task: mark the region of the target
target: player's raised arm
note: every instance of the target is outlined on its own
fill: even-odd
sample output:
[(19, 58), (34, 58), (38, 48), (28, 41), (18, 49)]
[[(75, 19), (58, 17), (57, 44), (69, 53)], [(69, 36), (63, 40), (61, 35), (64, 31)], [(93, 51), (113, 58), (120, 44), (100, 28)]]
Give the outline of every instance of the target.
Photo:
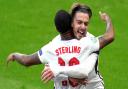
[(40, 61), (37, 53), (34, 53), (30, 55), (18, 53), (11, 53), (7, 58), (7, 64), (11, 61), (16, 61), (22, 65), (27, 66), (35, 65), (40, 64), (41, 64), (41, 61)]
[(101, 19), (106, 22), (106, 32), (101, 36), (99, 36), (100, 49), (102, 49), (103, 48), (114, 40), (114, 30), (112, 22), (109, 16), (105, 13), (103, 13), (99, 12)]

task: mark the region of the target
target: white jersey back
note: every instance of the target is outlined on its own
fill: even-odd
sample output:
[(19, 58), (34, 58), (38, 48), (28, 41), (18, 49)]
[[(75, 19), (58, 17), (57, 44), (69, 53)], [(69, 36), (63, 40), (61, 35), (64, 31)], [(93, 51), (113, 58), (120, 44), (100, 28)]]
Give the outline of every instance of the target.
[[(100, 50), (99, 49), (99, 42), (97, 38), (90, 36), (92, 37), (85, 37), (79, 40), (74, 39), (70, 40), (64, 41), (61, 40), (60, 36), (57, 36), (57, 37), (50, 42), (50, 43), (43, 47), (41, 49), (38, 53), (40, 59), (42, 63), (46, 63), (54, 65), (66, 66), (70, 66), (77, 65), (81, 63), (82, 63), (82, 61), (86, 60), (86, 59), (92, 52)], [(72, 84), (68, 79), (68, 76), (64, 75), (61, 75), (55, 78), (54, 79), (55, 89), (85, 89), (87, 88), (83, 85), (76, 84)], [(89, 74), (89, 79), (92, 80), (92, 77), (95, 77), (94, 74), (93, 75)], [(92, 71), (93, 74), (94, 72)]]

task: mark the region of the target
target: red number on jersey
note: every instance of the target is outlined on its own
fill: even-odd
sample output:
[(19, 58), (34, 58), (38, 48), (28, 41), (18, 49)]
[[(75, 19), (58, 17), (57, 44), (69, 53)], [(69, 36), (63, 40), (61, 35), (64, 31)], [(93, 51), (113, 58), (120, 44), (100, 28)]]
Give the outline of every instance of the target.
[(60, 66), (65, 66), (65, 62), (60, 56), (58, 59), (58, 64), (60, 64)]
[[(74, 58), (71, 58), (69, 62), (69, 66), (71, 66), (79, 64), (79, 60), (77, 58), (73, 57)], [(65, 62), (60, 56), (58, 59), (58, 64), (60, 64), (60, 66), (65, 66)], [(69, 82), (72, 87), (75, 87), (79, 84), (75, 82), (74, 82), (69, 80)], [(65, 86), (67, 86), (67, 80), (63, 80), (65, 81), (62, 81), (62, 85)]]
[(78, 65), (79, 64), (79, 60), (77, 58), (73, 57), (74, 58), (71, 58), (69, 62), (69, 66)]
[[(58, 59), (58, 64), (60, 64), (60, 66), (65, 66), (65, 64), (64, 60), (60, 57)], [(63, 86), (67, 86), (67, 80), (63, 80), (62, 83)]]

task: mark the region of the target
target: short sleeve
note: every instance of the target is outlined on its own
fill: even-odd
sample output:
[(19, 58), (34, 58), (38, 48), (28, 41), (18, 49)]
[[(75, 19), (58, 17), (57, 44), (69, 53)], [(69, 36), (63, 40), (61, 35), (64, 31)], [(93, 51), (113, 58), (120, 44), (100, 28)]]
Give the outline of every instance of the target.
[(38, 51), (38, 56), (41, 62), (45, 64), (48, 63), (48, 59), (47, 58), (48, 54), (47, 51), (48, 53), (49, 44), (48, 44), (44, 46)]
[(94, 35), (88, 32), (87, 32), (86, 36), (89, 37), (96, 37)]
[(90, 41), (91, 49), (90, 49), (93, 53), (95, 51), (99, 51), (100, 46), (99, 43), (99, 39), (96, 37), (90, 37), (91, 43)]

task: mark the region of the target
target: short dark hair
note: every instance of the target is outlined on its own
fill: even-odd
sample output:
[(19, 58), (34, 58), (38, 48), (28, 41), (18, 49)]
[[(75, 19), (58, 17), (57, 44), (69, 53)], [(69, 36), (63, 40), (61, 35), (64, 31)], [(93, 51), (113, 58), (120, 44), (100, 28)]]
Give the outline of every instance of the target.
[(71, 8), (71, 12), (70, 10), (72, 18), (74, 18), (74, 17), (77, 12), (80, 12), (87, 13), (89, 16), (90, 19), (92, 15), (92, 12), (89, 6), (79, 3), (74, 3)]
[(54, 20), (55, 25), (58, 32), (62, 34), (70, 30), (71, 30), (71, 16), (67, 11), (63, 10), (59, 10), (56, 14)]

